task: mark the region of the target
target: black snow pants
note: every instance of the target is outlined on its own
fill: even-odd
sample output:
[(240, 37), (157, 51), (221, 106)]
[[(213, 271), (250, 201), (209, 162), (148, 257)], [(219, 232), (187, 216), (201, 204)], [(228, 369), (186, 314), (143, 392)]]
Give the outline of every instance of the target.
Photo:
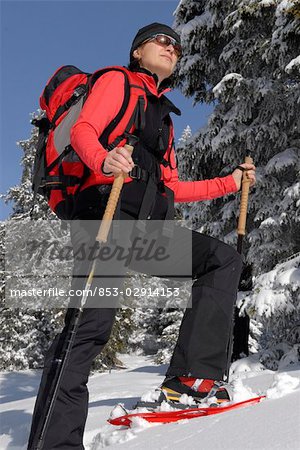
[[(191, 306), (186, 309), (180, 328), (178, 339), (166, 375), (185, 376), (222, 380), (227, 368), (227, 350), (232, 329), (233, 314), (237, 290), (242, 268), (242, 259), (235, 249), (216, 239), (182, 227), (180, 235), (172, 245), (176, 259), (175, 263), (177, 273), (183, 273), (189, 263), (190, 254), (185, 254), (185, 241), (192, 238), (192, 277), (194, 281), (192, 289)], [(87, 384), (91, 366), (94, 359), (102, 350), (108, 341), (115, 318), (116, 308), (85, 308), (70, 356), (68, 366), (63, 378), (45, 440), (44, 450), (83, 450), (83, 435), (88, 409), (88, 393)], [(34, 411), (28, 449), (33, 450), (37, 426), (44, 407), (52, 377), (52, 362), (59, 354), (74, 310), (69, 308), (65, 317), (65, 327), (60, 335), (56, 337), (46, 356), (44, 369)], [(92, 242), (96, 237), (87, 234), (86, 220), (77, 220), (71, 223), (71, 234), (74, 250), (83, 243)], [(128, 213), (123, 213), (121, 208), (121, 218), (129, 219)], [(96, 218), (92, 215), (80, 215), (86, 219)], [(178, 251), (182, 257), (178, 259)]]

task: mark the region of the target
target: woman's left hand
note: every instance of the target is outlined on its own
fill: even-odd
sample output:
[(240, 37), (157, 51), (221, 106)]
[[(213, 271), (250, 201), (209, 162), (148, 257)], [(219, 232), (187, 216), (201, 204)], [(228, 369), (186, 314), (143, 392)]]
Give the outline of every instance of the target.
[(256, 182), (255, 172), (256, 168), (253, 164), (245, 163), (238, 165), (242, 167), (247, 170), (245, 172), (241, 169), (237, 168), (233, 171), (232, 175), (235, 181), (237, 188), (238, 191), (239, 189), (240, 191), (243, 174), (244, 172), (249, 182), (250, 180), (250, 186), (254, 186)]

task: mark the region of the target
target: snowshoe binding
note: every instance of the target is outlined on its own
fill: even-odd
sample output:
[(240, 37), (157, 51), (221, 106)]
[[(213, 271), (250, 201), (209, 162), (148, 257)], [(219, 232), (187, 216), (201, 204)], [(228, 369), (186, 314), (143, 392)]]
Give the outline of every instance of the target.
[(232, 392), (229, 384), (222, 381), (218, 381), (209, 379), (201, 379), (190, 377), (170, 377), (165, 379), (162, 384), (161, 389), (168, 402), (178, 403), (182, 402), (182, 398), (186, 396), (190, 397), (196, 403), (210, 403), (213, 401), (215, 406), (232, 401)]
[(154, 411), (161, 407), (163, 402), (167, 403), (177, 409), (185, 409), (189, 407), (200, 407), (204, 405), (209, 406), (216, 407), (232, 401), (233, 396), (231, 390), (230, 385), (225, 382), (205, 379), (199, 379), (188, 377), (170, 377), (165, 379), (160, 388), (155, 390), (151, 395), (151, 398), (141, 398), (133, 408), (146, 408), (150, 411)]

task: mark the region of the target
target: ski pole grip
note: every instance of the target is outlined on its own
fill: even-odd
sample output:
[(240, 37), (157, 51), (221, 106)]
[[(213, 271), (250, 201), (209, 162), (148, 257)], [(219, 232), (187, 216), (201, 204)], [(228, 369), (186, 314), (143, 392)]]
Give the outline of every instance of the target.
[[(104, 214), (101, 223), (96, 239), (99, 242), (106, 242), (113, 218), (118, 202), (125, 178), (128, 176), (125, 172), (123, 172), (117, 175), (116, 175), (113, 183), (112, 188)], [(134, 146), (127, 144), (123, 145), (131, 155), (132, 154)]]
[[(237, 234), (240, 235), (245, 235), (246, 231), (246, 221), (248, 205), (248, 200), (250, 184), (251, 181), (249, 180), (247, 176), (247, 172), (243, 172), (242, 183), (241, 199), (240, 206), (240, 210), (237, 230)], [(246, 156), (248, 157), (245, 157), (245, 163), (252, 164), (253, 162), (252, 158), (250, 156)]]

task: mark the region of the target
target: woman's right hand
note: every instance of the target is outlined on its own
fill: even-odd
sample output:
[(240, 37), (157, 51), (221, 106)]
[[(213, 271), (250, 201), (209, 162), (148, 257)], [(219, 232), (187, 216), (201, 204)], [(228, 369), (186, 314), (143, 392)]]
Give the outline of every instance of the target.
[(117, 175), (123, 172), (127, 174), (133, 169), (134, 165), (130, 152), (124, 147), (117, 147), (110, 151), (109, 151), (106, 157), (102, 166), (102, 170), (105, 175)]

